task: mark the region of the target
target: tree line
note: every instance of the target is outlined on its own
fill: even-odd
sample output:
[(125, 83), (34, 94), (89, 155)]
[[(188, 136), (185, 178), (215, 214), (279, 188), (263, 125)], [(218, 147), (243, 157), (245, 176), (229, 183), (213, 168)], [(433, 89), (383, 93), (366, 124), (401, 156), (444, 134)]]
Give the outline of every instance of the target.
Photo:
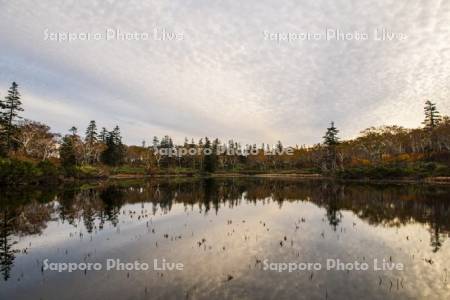
[[(159, 138), (155, 136), (150, 144), (144, 141), (139, 145), (128, 146), (123, 143), (119, 125), (110, 130), (103, 127), (99, 130), (95, 120), (90, 121), (82, 135), (74, 125), (65, 135), (52, 132), (49, 126), (42, 123), (22, 118), (22, 102), (18, 84), (13, 82), (6, 95), (0, 102), (0, 156), (5, 171), (19, 162), (37, 165), (56, 174), (61, 169), (64, 175), (75, 176), (85, 173), (93, 175), (106, 174), (112, 169), (125, 173), (152, 174), (162, 172), (194, 173), (199, 172), (287, 172), (320, 173), (345, 177), (373, 177), (421, 175), (450, 175), (450, 118), (440, 114), (435, 103), (428, 100), (425, 102), (423, 127), (412, 129), (396, 126), (371, 127), (362, 131), (360, 136), (354, 139), (341, 140), (336, 126), (333, 121), (326, 130), (322, 142), (312, 146), (295, 146), (285, 147), (280, 140), (275, 145), (263, 144), (242, 144), (233, 140), (224, 142), (207, 137), (197, 140), (185, 138), (184, 143), (176, 145), (170, 135)], [(160, 149), (181, 149), (193, 150), (194, 155), (174, 156), (161, 155)], [(277, 150), (281, 155), (264, 155), (269, 151)], [(291, 149), (291, 156), (281, 151), (287, 148)], [(219, 147), (228, 151), (222, 154), (216, 152)], [(206, 156), (202, 150), (210, 150)], [(252, 155), (245, 155), (251, 151)]]

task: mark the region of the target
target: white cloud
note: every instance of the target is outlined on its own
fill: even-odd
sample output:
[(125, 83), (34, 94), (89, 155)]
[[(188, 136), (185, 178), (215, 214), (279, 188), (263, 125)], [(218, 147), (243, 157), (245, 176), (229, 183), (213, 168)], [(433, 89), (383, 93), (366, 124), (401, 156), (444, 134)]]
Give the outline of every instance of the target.
[[(319, 141), (329, 120), (335, 120), (343, 136), (350, 138), (366, 127), (385, 123), (415, 126), (420, 125), (424, 98), (434, 99), (443, 113), (450, 113), (450, 3), (442, 1), (356, 1), (247, 1), (243, 2), (205, 1), (142, 1), (104, 1), (79, 2), (69, 1), (3, 1), (0, 5), (0, 86), (4, 87), (15, 79), (21, 86), (28, 117), (47, 122), (62, 132), (70, 121), (82, 129), (90, 119), (96, 119), (100, 125), (112, 126), (119, 122), (127, 142), (138, 143), (155, 135), (171, 134), (180, 142), (183, 137), (218, 136), (224, 138), (239, 138), (246, 142), (274, 142), (279, 139), (289, 144), (311, 144)], [(44, 40), (44, 29), (56, 32), (102, 32), (107, 26), (125, 31), (151, 31), (155, 28), (184, 33), (182, 41), (99, 41), (53, 42)], [(263, 32), (321, 32), (327, 28), (336, 28), (348, 32), (358, 31), (371, 33), (381, 27), (406, 34), (408, 38), (404, 41), (317, 41), (276, 42), (264, 40)], [(57, 98), (59, 103), (47, 109), (45, 103), (55, 104)], [(62, 110), (66, 115), (54, 113)]]

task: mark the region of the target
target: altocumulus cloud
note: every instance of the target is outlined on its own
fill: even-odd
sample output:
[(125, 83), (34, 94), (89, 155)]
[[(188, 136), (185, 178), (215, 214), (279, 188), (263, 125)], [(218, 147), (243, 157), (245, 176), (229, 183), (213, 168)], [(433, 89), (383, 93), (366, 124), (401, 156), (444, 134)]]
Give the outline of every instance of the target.
[[(415, 127), (421, 123), (423, 99), (434, 99), (444, 114), (450, 112), (450, 2), (437, 0), (383, 1), (356, 0), (352, 1), (286, 0), (213, 1), (5, 1), (0, 2), (0, 88), (3, 93), (13, 79), (21, 83), (27, 117), (49, 123), (55, 131), (65, 132), (73, 124), (83, 129), (90, 119), (96, 119), (100, 125), (112, 126), (119, 122), (127, 143), (137, 143), (154, 135), (170, 134), (180, 141), (183, 137), (217, 136), (223, 138), (239, 138), (245, 142), (274, 142), (279, 139), (288, 144), (311, 144), (319, 141), (328, 122), (333, 119), (339, 127), (344, 137), (353, 137), (361, 130), (371, 125), (392, 124)], [(123, 31), (151, 32), (155, 29), (183, 34), (181, 40), (162, 41), (151, 39), (143, 41), (99, 40), (60, 42), (44, 40), (44, 32), (103, 32), (107, 28), (118, 28)], [(328, 27), (346, 32), (365, 32), (371, 34), (377, 27), (406, 34), (405, 40), (316, 40), (281, 42), (264, 39), (264, 32), (287, 33), (323, 33)]]

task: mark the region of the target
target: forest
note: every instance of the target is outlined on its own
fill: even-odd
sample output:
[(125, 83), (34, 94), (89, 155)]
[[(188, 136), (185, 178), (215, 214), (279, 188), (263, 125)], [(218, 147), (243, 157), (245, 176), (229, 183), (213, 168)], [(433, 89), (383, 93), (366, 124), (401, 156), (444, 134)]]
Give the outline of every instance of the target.
[[(177, 145), (170, 136), (154, 137), (147, 143), (144, 138), (141, 145), (125, 145), (122, 140), (122, 134), (118, 125), (111, 129), (98, 126), (95, 120), (90, 121), (82, 131), (74, 126), (63, 134), (52, 132), (51, 128), (43, 122), (23, 118), (22, 97), (17, 83), (13, 82), (4, 99), (0, 99), (0, 184), (27, 184), (56, 183), (60, 181), (118, 176), (187, 175), (187, 176), (219, 174), (313, 174), (342, 179), (394, 179), (399, 178), (422, 179), (430, 177), (450, 177), (450, 118), (439, 113), (437, 104), (429, 100), (424, 101), (423, 127), (410, 129), (395, 125), (372, 127), (363, 130), (356, 139), (342, 140), (339, 136), (339, 131), (333, 121), (324, 131), (321, 143), (309, 146), (284, 146), (280, 140), (275, 145), (265, 144), (243, 144), (234, 140), (223, 141), (218, 138), (205, 137), (198, 140), (185, 138), (183, 143)], [(164, 150), (179, 150), (184, 148), (186, 155), (164, 155)], [(277, 155), (266, 155), (273, 152)]]

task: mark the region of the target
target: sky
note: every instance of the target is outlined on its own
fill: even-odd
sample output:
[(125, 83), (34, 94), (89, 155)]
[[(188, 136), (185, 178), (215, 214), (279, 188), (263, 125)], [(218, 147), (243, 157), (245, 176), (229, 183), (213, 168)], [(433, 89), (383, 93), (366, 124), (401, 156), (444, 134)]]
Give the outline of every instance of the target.
[(247, 143), (274, 143), (279, 139), (286, 145), (310, 145), (320, 142), (330, 121), (334, 121), (343, 139), (356, 137), (366, 127), (395, 124), (410, 127), (422, 126), (424, 101), (429, 99), (436, 103), (442, 114), (450, 114), (450, 1), (441, 0), (381, 1), (359, 0), (268, 0), (222, 1), (214, 0), (90, 1), (12, 1), (0, 0), (0, 97), (4, 96), (12, 81), (19, 83), (26, 118), (47, 123), (56, 132), (65, 133), (74, 125), (83, 133), (90, 120), (95, 119), (98, 126), (110, 129), (118, 123), (126, 143), (135, 144), (168, 134), (181, 143), (185, 138), (216, 137), (226, 141), (231, 138)]

